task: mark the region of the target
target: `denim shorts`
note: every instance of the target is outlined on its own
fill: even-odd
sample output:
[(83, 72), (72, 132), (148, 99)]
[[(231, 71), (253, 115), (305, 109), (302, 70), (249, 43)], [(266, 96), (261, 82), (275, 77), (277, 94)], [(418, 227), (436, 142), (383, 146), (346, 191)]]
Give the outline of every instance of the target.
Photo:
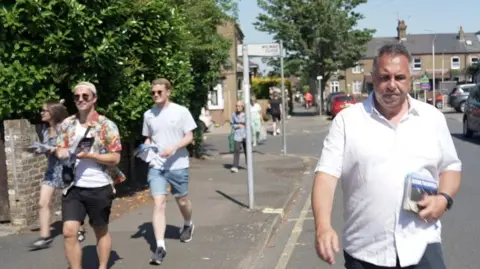
[(186, 196), (188, 193), (188, 189), (189, 169), (187, 168), (175, 170), (163, 170), (152, 168), (150, 168), (148, 174), (148, 181), (152, 195), (152, 196), (167, 195), (167, 184), (171, 184), (171, 192), (173, 196), (178, 197)]

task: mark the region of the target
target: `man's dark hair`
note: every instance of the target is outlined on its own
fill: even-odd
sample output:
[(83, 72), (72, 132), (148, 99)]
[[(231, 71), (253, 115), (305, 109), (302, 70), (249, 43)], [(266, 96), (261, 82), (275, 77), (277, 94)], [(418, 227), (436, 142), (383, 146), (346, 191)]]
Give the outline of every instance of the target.
[(372, 74), (375, 74), (376, 70), (376, 66), (378, 63), (378, 59), (384, 55), (388, 55), (392, 56), (401, 55), (405, 56), (408, 60), (410, 68), (409, 69), (409, 70), (411, 74), (413, 70), (412, 63), (413, 59), (410, 53), (406, 47), (403, 43), (390, 43), (383, 45), (378, 51), (376, 56), (374, 57), (372, 69)]

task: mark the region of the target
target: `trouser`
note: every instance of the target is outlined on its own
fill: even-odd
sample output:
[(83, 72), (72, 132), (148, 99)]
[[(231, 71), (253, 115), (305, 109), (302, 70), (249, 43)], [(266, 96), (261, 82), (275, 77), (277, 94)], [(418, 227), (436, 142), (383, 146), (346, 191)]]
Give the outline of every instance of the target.
[(446, 269), (443, 256), (442, 247), (440, 243), (431, 243), (433, 244), (428, 244), (424, 254), (421, 259), (419, 263), (416, 265), (405, 267), (401, 267), (397, 257), (397, 263), (396, 267), (387, 267), (377, 266), (354, 258), (344, 251), (345, 263), (345, 269), (388, 269), (393, 268), (398, 269), (402, 268), (407, 269)]
[(239, 164), (240, 151), (243, 146), (244, 156), (245, 154), (245, 160), (247, 160), (246, 149), (246, 140), (244, 139), (241, 141), (235, 141), (235, 146), (233, 162), (233, 167), (238, 168)]
[(255, 118), (253, 119), (252, 120), (252, 142), (254, 145), (257, 144), (260, 131), (261, 127), (261, 122), (260, 118)]

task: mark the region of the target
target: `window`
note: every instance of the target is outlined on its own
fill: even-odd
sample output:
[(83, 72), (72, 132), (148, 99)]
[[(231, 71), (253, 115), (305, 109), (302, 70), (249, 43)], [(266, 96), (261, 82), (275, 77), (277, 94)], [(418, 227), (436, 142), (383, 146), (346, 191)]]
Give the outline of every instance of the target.
[(360, 64), (356, 63), (358, 64), (353, 68), (352, 69), (352, 73), (360, 73), (362, 72), (362, 68)]
[(422, 62), (421, 58), (414, 58), (413, 65), (413, 69), (416, 70), (421, 70), (422, 68)]
[(211, 110), (219, 110), (224, 109), (223, 89), (223, 88), (222, 84), (217, 84), (214, 88), (209, 91), (208, 98), (208, 108)]
[(331, 82), (330, 83), (330, 91), (331, 93), (336, 92), (340, 91), (339, 90), (339, 82), (337, 81), (333, 81)]
[(451, 57), (451, 69), (460, 69), (460, 58), (458, 56), (455, 56)]
[(472, 65), (475, 64), (479, 63), (479, 57), (477, 56), (472, 56), (471, 59), (471, 63)]
[(360, 94), (362, 92), (362, 88), (363, 84), (361, 80), (355, 80), (353, 83), (352, 93), (356, 94)]

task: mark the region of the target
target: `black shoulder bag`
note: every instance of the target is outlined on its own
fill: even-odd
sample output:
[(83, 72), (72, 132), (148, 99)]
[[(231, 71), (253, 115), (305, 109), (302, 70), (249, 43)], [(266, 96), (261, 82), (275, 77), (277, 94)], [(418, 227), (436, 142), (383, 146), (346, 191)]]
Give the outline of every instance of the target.
[[(62, 180), (65, 185), (65, 186), (69, 186), (74, 180), (75, 179), (74, 170), (76, 160), (75, 156), (69, 156), (69, 159), (66, 164), (63, 165), (62, 170)], [(86, 130), (84, 135), (83, 136), (79, 141), (80, 144), (86, 137), (91, 128), (89, 125)], [(74, 155), (78, 154), (77, 150), (75, 150)], [(78, 144), (76, 146), (78, 149)]]

